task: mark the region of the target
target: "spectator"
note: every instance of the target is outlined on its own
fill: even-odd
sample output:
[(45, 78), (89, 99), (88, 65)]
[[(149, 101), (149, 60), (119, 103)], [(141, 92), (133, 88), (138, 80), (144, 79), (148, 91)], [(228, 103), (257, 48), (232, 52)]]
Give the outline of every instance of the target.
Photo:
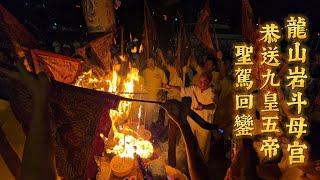
[[(146, 99), (150, 100), (151, 101), (157, 101), (158, 99), (158, 94), (164, 85), (168, 83), (167, 77), (166, 76), (163, 70), (155, 66), (155, 63), (153, 58), (149, 58), (147, 61), (147, 68), (143, 70), (142, 75), (144, 79), (145, 90), (148, 92)], [(145, 105), (146, 117), (146, 127), (150, 127), (151, 123), (156, 121), (158, 118), (159, 106), (155, 104), (147, 104)]]

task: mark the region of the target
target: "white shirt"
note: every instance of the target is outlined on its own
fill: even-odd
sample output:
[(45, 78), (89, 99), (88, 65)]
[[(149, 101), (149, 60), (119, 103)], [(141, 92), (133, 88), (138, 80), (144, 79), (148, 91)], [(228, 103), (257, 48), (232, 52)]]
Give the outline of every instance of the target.
[(211, 87), (207, 89), (202, 92), (198, 86), (191, 86), (189, 87), (181, 88), (181, 97), (191, 97), (192, 99), (191, 109), (194, 111), (206, 121), (210, 123), (212, 123), (213, 119), (214, 110), (209, 110), (205, 109), (201, 110), (196, 110), (194, 109), (198, 106), (198, 102), (204, 105), (206, 105), (214, 103), (214, 97), (215, 95), (213, 90)]

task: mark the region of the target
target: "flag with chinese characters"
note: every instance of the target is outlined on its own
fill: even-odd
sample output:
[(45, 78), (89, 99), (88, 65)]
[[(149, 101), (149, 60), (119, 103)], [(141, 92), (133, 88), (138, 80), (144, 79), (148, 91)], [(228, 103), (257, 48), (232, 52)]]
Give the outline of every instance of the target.
[(41, 71), (45, 71), (49, 76), (58, 81), (65, 83), (70, 84), (74, 83), (76, 79), (82, 71), (82, 67), (80, 61), (77, 60), (66, 56), (41, 50), (33, 49), (32, 51), (31, 49), (31, 54), (36, 73), (38, 73)]
[(211, 51), (215, 50), (216, 48), (213, 43), (211, 37), (211, 35), (209, 29), (210, 17), (211, 13), (209, 0), (207, 0), (204, 7), (200, 12), (197, 23), (194, 30), (195, 35), (204, 45), (207, 48)]
[(1, 30), (3, 30), (11, 40), (11, 41), (15, 41), (21, 45), (30, 47), (34, 47), (37, 43), (36, 39), (33, 36), (17, 19), (0, 4), (0, 26)]

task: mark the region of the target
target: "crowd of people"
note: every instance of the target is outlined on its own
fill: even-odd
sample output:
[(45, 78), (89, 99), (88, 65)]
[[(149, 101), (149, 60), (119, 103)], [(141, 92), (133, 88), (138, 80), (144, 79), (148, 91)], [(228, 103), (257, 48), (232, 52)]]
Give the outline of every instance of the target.
[[(144, 87), (147, 92), (146, 99), (153, 101), (162, 101), (168, 99), (174, 99), (180, 101), (185, 98), (185, 99), (190, 101), (190, 108), (206, 121), (210, 123), (214, 123), (215, 119), (224, 119), (220, 120), (222, 128), (226, 129), (227, 136), (231, 136), (232, 124), (232, 95), (233, 83), (231, 75), (231, 59), (223, 60), (223, 55), (221, 51), (217, 52), (217, 56), (207, 58), (203, 63), (199, 62), (195, 56), (191, 55), (190, 56), (184, 66), (180, 68), (174, 64), (175, 58), (172, 54), (172, 50), (168, 50), (165, 56), (161, 49), (157, 49), (154, 57), (147, 58), (147, 67), (142, 72), (142, 76), (144, 80)], [(187, 120), (191, 127), (193, 134), (195, 135), (206, 162), (209, 160), (211, 141), (211, 132), (202, 128), (189, 117), (188, 116)], [(149, 128), (154, 124), (162, 127), (165, 116), (161, 115), (164, 113), (160, 107), (155, 104), (146, 104), (146, 127)]]
[[(187, 100), (191, 109), (207, 122), (217, 125), (221, 130), (221, 134), (218, 135), (208, 130), (202, 128), (188, 116), (187, 120), (197, 141), (205, 162), (209, 161), (214, 143), (223, 140), (227, 145), (232, 138), (233, 124), (234, 89), (235, 75), (233, 68), (233, 59), (227, 55), (225, 57), (221, 51), (217, 51), (214, 56), (208, 56), (203, 62), (192, 54), (188, 58), (184, 66), (180, 67), (175, 64), (175, 57), (170, 49), (165, 55), (161, 49), (157, 49), (153, 56), (149, 57), (146, 61), (146, 67), (141, 70), (141, 75), (144, 80), (144, 87), (147, 93), (144, 99), (152, 101), (162, 101), (170, 99), (181, 101)], [(308, 119), (310, 127), (309, 135), (304, 138), (311, 146), (308, 161), (319, 163), (320, 155), (317, 151), (320, 147), (319, 139), (320, 135), (320, 73), (320, 55), (315, 55), (313, 59), (309, 61), (310, 80), (307, 86), (306, 93), (309, 100), (309, 104), (306, 115)], [(150, 129), (155, 126), (159, 129), (159, 124), (161, 127), (167, 118), (162, 108), (155, 104), (145, 104), (146, 118), (146, 127)], [(285, 106), (283, 101), (289, 90), (284, 87), (280, 87), (277, 91), (280, 106), (282, 113), (280, 119), (290, 117), (290, 110)], [(285, 73), (288, 67), (284, 64), (277, 70), (279, 79), (285, 81)], [(225, 156), (231, 159), (230, 154), (232, 150), (228, 147)], [(279, 162), (279, 166), (284, 172), (287, 168), (281, 167), (281, 156)], [(281, 137), (281, 142), (288, 139)], [(258, 96), (262, 93), (256, 92)], [(256, 147), (255, 151), (260, 151)]]
[[(209, 57), (202, 63), (197, 60), (193, 55), (190, 55), (185, 66), (180, 70), (178, 66), (175, 66), (172, 57), (172, 52), (168, 51), (166, 56), (159, 48), (155, 56), (147, 60), (147, 67), (143, 70), (142, 75), (145, 80), (145, 85), (149, 94), (146, 98), (153, 101), (163, 100), (163, 92), (166, 92), (166, 99), (175, 99), (181, 101), (185, 97), (190, 97), (190, 108), (203, 118), (207, 122), (215, 124), (220, 128), (222, 133), (216, 138), (216, 134), (202, 128), (189, 117), (187, 119), (197, 140), (205, 161), (208, 162), (210, 154), (210, 147), (214, 147), (213, 142), (223, 140), (227, 145), (232, 138), (233, 123), (234, 95), (235, 91), (234, 84), (236, 78), (233, 69), (233, 62), (232, 58), (225, 58), (220, 50), (213, 57)], [(307, 163), (319, 161), (319, 153), (316, 153), (320, 143), (316, 143), (319, 138), (319, 130), (320, 118), (319, 114), (320, 94), (319, 77), (318, 73), (320, 69), (320, 60), (317, 54), (314, 61), (310, 61), (310, 80), (307, 87), (307, 92), (310, 104), (306, 112), (310, 126), (310, 134), (304, 138), (311, 146)], [(277, 89), (279, 107), (282, 113), (280, 119), (288, 119), (291, 115), (291, 111), (288, 107), (285, 101), (287, 95), (290, 94), (289, 89), (283, 86)], [(154, 123), (161, 121), (161, 109), (155, 105), (151, 106), (147, 105), (151, 108), (147, 109), (148, 119), (147, 127)], [(284, 62), (277, 70), (279, 81), (285, 81), (285, 74), (288, 68)], [(282, 155), (279, 159), (279, 166), (283, 173), (290, 168), (287, 163), (288, 159)], [(260, 162), (266, 163), (259, 150), (258, 143), (254, 139), (253, 145)], [(281, 143), (288, 143), (290, 138), (283, 135), (279, 137)], [(254, 132), (257, 136), (262, 126), (260, 120)], [(257, 107), (255, 107), (257, 119), (264, 113)], [(230, 160), (230, 146), (225, 154)], [(257, 90), (256, 94), (263, 99), (263, 93)], [(285, 57), (280, 57), (283, 63)], [(260, 105), (263, 101), (259, 101)], [(302, 170), (298, 168), (297, 171)]]

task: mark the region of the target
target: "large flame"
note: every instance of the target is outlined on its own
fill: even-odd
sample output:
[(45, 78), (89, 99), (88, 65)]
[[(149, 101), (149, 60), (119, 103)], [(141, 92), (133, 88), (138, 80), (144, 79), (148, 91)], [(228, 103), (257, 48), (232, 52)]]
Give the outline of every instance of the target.
[[(111, 118), (112, 122), (112, 126), (113, 140), (117, 143), (112, 147), (107, 147), (107, 153), (113, 153), (121, 157), (134, 158), (135, 153), (136, 154), (143, 158), (149, 158), (153, 153), (153, 148), (152, 143), (147, 140), (144, 140), (138, 133), (131, 129), (119, 125), (126, 121), (128, 119), (132, 104), (132, 102), (125, 101), (121, 101), (119, 105), (117, 110), (110, 110), (109, 114)], [(122, 95), (127, 98), (133, 98), (134, 92), (134, 85), (139, 83), (139, 71), (135, 68), (130, 68), (129, 72), (125, 77), (121, 78), (115, 70), (111, 74), (104, 77), (98, 77), (94, 76), (92, 70), (85, 72), (80, 76), (75, 84), (77, 86), (94, 89), (102, 91), (107, 91), (116, 94), (121, 91), (126, 92)], [(99, 135), (106, 141), (108, 140), (101, 134)], [(139, 108), (139, 116), (141, 116), (141, 108)], [(138, 127), (141, 125), (139, 123)]]

